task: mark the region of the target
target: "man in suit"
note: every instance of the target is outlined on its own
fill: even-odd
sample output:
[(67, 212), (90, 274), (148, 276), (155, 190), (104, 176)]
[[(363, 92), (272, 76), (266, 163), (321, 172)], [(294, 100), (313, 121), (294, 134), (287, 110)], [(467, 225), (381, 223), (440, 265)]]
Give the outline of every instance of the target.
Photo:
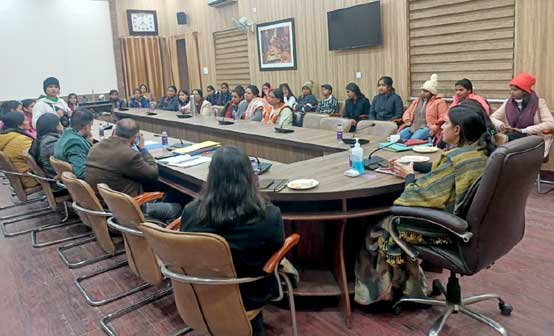
[[(131, 119), (121, 119), (116, 125), (114, 135), (101, 141), (92, 148), (87, 158), (86, 165), (86, 181), (96, 190), (97, 184), (104, 183), (114, 190), (119, 191), (134, 197), (144, 193), (144, 184), (152, 184), (158, 181), (158, 167), (153, 157), (144, 146), (144, 139), (135, 121)], [(181, 205), (177, 203), (155, 202), (148, 202), (143, 207), (146, 216), (162, 221), (168, 222), (180, 216), (181, 212)], [(136, 143), (138, 134), (140, 141)]]

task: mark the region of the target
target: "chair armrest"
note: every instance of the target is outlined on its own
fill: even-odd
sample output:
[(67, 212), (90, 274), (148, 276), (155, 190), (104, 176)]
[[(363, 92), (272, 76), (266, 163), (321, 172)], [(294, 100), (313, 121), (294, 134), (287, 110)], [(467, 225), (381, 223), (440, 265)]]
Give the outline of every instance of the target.
[(179, 231), (181, 226), (181, 218), (177, 218), (169, 224), (167, 225), (166, 229), (175, 231)]
[(266, 263), (263, 268), (263, 271), (269, 274), (273, 273), (282, 260), (285, 256), (294, 246), (298, 244), (300, 239), (300, 234), (294, 233), (287, 237), (282, 247), (275, 253), (272, 256)]
[(422, 220), (447, 230), (467, 242), (471, 238), (472, 233), (467, 231), (468, 229), (468, 225), (466, 221), (459, 217), (442, 210), (428, 208), (418, 207), (394, 206), (391, 209), (391, 214), (393, 218), (405, 218)]
[(155, 200), (163, 198), (164, 194), (164, 192), (146, 192), (133, 198), (137, 203), (140, 206), (144, 204), (145, 203)]

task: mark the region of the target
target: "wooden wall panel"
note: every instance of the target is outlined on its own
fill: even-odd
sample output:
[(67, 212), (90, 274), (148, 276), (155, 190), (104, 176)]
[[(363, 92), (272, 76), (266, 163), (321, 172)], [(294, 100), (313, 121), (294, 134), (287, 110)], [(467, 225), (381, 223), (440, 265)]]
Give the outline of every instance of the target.
[[(537, 77), (537, 83), (535, 87), (538, 95), (545, 98), (551, 110), (554, 111), (554, 41), (552, 19), (554, 16), (554, 1), (548, 0), (516, 0), (516, 26), (515, 49), (515, 73), (528, 72)], [(551, 158), (552, 170), (554, 170), (554, 160)]]
[(214, 33), (215, 63), (216, 83), (227, 82), (232, 90), (235, 86), (240, 85), (244, 87), (251, 83), (248, 51), (248, 38), (246, 33), (234, 28), (232, 29)]
[[(402, 0), (381, 0), (383, 39), (383, 45), (379, 47), (365, 48), (341, 51), (328, 51), (327, 12), (342, 8), (368, 3), (368, 0), (327, 0), (309, 1), (287, 0), (276, 1), (254, 0), (240, 0), (239, 5), (239, 15), (248, 17), (258, 24), (289, 18), (295, 18), (297, 57), (297, 70), (283, 71), (259, 71), (256, 35), (249, 33), (250, 66), (252, 81), (260, 86), (264, 82), (268, 81), (275, 85), (287, 81), (295, 93), (299, 94), (303, 81), (314, 80), (317, 94), (320, 84), (329, 83), (335, 88), (335, 94), (340, 100), (345, 98), (345, 87), (348, 82), (357, 82), (367, 96), (372, 97), (375, 93), (376, 82), (381, 75), (388, 75), (394, 78), (396, 90), (404, 99), (408, 96), (408, 55), (407, 2)], [(362, 78), (358, 80), (354, 77), (357, 71), (362, 72)]]
[(432, 73), (437, 73), (439, 77), (439, 92), (448, 97), (453, 95), (455, 81), (462, 78), (469, 78), (474, 84), (476, 92), (486, 98), (504, 98), (507, 94), (507, 83), (513, 75), (514, 63), (515, 15), (515, 0), (465, 0), (456, 2), (437, 0), (410, 0), (409, 5), (409, 16), (411, 95), (418, 96), (422, 83), (429, 78)]

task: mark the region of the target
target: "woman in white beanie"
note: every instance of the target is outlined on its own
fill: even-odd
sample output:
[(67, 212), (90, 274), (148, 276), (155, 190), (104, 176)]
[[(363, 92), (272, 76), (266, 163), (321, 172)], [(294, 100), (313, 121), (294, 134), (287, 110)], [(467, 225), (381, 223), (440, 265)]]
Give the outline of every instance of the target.
[(293, 124), (295, 126), (302, 127), (305, 113), (310, 112), (315, 112), (317, 105), (317, 98), (312, 94), (313, 86), (313, 81), (310, 80), (305, 82), (302, 87), (302, 95), (298, 98), (297, 103), (294, 110), (295, 110)]
[(437, 74), (433, 74), (430, 79), (422, 85), (421, 90), (420, 97), (415, 100), (404, 113), (402, 118), (404, 123), (399, 132), (400, 138), (403, 140), (415, 139), (424, 140), (430, 137), (434, 137), (439, 132), (444, 116), (448, 110), (447, 104), (437, 94), (438, 78)]

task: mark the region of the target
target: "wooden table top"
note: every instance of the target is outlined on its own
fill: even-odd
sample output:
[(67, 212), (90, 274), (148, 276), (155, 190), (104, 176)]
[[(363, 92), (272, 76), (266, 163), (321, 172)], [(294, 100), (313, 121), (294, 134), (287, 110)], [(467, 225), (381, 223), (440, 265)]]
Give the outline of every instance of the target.
[[(240, 135), (272, 138), (276, 140), (276, 146), (281, 141), (290, 141), (309, 144), (337, 149), (337, 153), (289, 164), (274, 162), (270, 171), (260, 176), (260, 179), (284, 179), (313, 178), (319, 181), (319, 185), (313, 189), (302, 191), (293, 190), (286, 188), (279, 192), (268, 192), (267, 195), (271, 200), (296, 201), (333, 200), (366, 197), (397, 192), (403, 189), (404, 181), (394, 176), (366, 170), (364, 175), (354, 178), (348, 177), (343, 174), (349, 167), (349, 146), (342, 143), (337, 143), (335, 132), (315, 129), (293, 127), (294, 133), (286, 134), (274, 133), (272, 125), (264, 125), (258, 122), (239, 121), (233, 125), (222, 126), (218, 124), (216, 119), (211, 117), (197, 117), (182, 119), (175, 117), (177, 112), (156, 110), (157, 115), (146, 115), (147, 109), (134, 109), (129, 111), (117, 112), (119, 117), (130, 116), (150, 119), (152, 123), (166, 121), (183, 124), (183, 127), (203, 127), (211, 130), (216, 129), (226, 132), (234, 132)], [(208, 162), (192, 167), (184, 168), (167, 166), (172, 172), (188, 181), (201, 184), (207, 179), (208, 169)], [(385, 150), (381, 150), (375, 154), (387, 159), (397, 158), (406, 155), (414, 155), (412, 151), (396, 153)], [(376, 149), (379, 141), (385, 141), (384, 138), (363, 135), (372, 141), (364, 147), (364, 156), (368, 155), (371, 150)], [(160, 137), (148, 132), (143, 132), (145, 139), (161, 142)], [(432, 160), (439, 159), (440, 152), (425, 155)], [(94, 136), (98, 134), (98, 120), (94, 127)], [(179, 139), (170, 138), (169, 143), (178, 143)], [(107, 137), (112, 131), (106, 131)]]

